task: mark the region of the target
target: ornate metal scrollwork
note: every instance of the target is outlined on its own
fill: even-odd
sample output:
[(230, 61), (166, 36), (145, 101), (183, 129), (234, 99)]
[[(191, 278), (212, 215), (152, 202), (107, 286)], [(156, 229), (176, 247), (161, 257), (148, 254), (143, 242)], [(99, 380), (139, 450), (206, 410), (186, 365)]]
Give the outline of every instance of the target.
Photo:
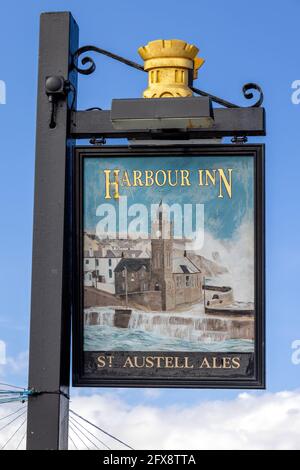
[[(90, 75), (95, 71), (96, 67), (95, 60), (88, 56), (81, 58), (81, 66), (89, 65), (87, 68), (82, 68), (77, 65), (81, 55), (90, 52), (95, 52), (109, 57), (137, 70), (145, 72), (144, 68), (142, 65), (106, 50), (92, 45), (88, 45), (80, 48), (73, 54), (72, 68), (76, 70), (79, 73), (85, 75)], [(254, 107), (259, 107), (262, 105), (264, 97), (263, 92), (260, 86), (254, 83), (248, 83), (243, 86), (242, 91), (245, 99), (250, 100), (254, 98), (253, 90), (259, 93), (258, 99), (254, 103), (247, 107), (251, 108)], [(190, 86), (193, 92), (201, 96), (207, 96), (214, 102), (219, 104), (227, 108), (239, 108), (242, 107), (206, 92), (192, 86)]]
[(79, 59), (81, 55), (90, 52), (95, 52), (104, 55), (120, 62), (126, 65), (136, 69), (144, 72), (143, 66), (139, 64), (111, 52), (92, 45), (88, 45), (80, 48), (74, 53), (73, 58), (72, 66), (77, 72), (81, 74), (88, 75), (92, 74), (96, 70), (96, 65), (94, 61), (90, 56), (86, 56), (81, 59), (81, 64), (84, 65), (89, 64), (88, 68), (80, 68), (76, 63)]
[[(243, 94), (246, 99), (253, 99), (254, 95), (250, 90), (256, 90), (259, 94), (258, 98), (253, 104), (247, 107), (260, 107), (263, 102), (264, 97), (263, 92), (260, 86), (254, 83), (248, 83), (243, 86), (242, 90)], [(195, 93), (199, 95), (204, 96), (210, 97), (212, 101), (221, 105), (228, 108), (241, 108), (241, 106), (235, 104), (228, 101), (215, 96), (211, 94), (198, 89), (194, 87), (190, 87), (193, 91)]]
[(259, 107), (262, 105), (264, 98), (263, 92), (261, 88), (258, 84), (252, 83), (248, 83), (244, 85), (242, 90), (245, 98), (248, 99), (252, 99), (254, 96), (252, 92), (249, 90), (256, 90), (259, 94), (259, 96), (256, 102), (251, 105), (250, 107)]

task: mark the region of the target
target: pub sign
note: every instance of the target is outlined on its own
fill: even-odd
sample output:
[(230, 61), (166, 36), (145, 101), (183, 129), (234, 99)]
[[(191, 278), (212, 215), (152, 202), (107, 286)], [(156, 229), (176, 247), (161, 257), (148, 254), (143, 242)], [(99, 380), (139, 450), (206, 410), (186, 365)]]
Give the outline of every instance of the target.
[(264, 204), (263, 145), (176, 145), (166, 147), (76, 147), (75, 155), (74, 229), (76, 236), (73, 360), (73, 386), (264, 388)]

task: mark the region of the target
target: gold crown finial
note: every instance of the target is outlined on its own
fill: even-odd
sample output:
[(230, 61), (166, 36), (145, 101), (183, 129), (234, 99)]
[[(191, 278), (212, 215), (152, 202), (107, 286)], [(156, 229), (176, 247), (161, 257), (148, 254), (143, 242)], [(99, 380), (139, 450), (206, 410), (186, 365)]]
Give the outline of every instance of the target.
[(144, 68), (148, 73), (149, 82), (148, 87), (142, 95), (146, 98), (181, 97), (192, 96), (192, 91), (189, 87), (190, 80), (189, 79), (191, 72), (193, 79), (197, 77), (197, 71), (204, 64), (204, 59), (196, 57), (199, 50), (196, 46), (189, 44), (181, 40), (174, 39), (170, 40), (157, 40), (149, 42), (146, 46), (141, 47), (137, 50), (144, 61)]

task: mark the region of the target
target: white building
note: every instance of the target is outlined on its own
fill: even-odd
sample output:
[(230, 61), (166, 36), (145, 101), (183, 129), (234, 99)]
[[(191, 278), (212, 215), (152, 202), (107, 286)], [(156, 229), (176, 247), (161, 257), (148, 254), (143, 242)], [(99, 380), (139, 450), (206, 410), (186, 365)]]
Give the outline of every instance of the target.
[(115, 292), (115, 269), (122, 258), (134, 258), (145, 257), (145, 250), (137, 249), (131, 249), (127, 240), (120, 246), (116, 243), (96, 245), (95, 241), (86, 236), (85, 242), (88, 241), (84, 245), (86, 249), (84, 252), (83, 268), (84, 276), (84, 287), (92, 287), (114, 294)]
[(94, 251), (91, 247), (89, 250), (84, 252), (84, 263), (83, 267), (84, 275), (84, 286), (88, 287), (92, 287), (112, 293), (115, 293), (115, 277), (114, 270), (122, 256), (116, 257), (113, 252), (108, 253), (103, 257), (99, 251)]

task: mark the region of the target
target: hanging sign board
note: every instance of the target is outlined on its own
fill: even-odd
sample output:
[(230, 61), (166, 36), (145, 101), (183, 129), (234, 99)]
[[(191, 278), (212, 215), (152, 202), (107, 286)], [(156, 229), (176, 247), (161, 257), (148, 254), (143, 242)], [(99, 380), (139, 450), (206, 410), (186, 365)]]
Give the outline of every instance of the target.
[(75, 182), (74, 213), (76, 240), (73, 357), (73, 386), (257, 388), (264, 388), (264, 276), (263, 145), (188, 145), (167, 147), (78, 147), (75, 152)]

